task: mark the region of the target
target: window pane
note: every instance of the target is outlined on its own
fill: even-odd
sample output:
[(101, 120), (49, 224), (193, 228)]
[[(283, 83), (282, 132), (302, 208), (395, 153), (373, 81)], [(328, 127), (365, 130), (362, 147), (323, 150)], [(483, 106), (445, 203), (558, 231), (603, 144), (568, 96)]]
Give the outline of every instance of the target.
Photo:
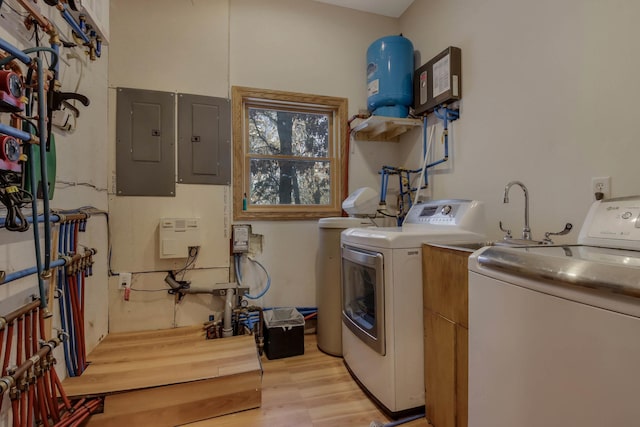
[(307, 157), (327, 157), (329, 149), (329, 115), (325, 114), (296, 112), (258, 108), (249, 108), (249, 154), (288, 155)]
[(249, 203), (256, 205), (327, 205), (331, 204), (330, 175), (330, 162), (281, 160), (265, 159), (251, 159), (250, 188)]

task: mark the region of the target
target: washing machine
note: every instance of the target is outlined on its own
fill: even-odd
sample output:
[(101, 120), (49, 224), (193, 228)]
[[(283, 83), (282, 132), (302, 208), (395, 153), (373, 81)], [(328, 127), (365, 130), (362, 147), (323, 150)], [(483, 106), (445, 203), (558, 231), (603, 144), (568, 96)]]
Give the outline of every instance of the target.
[(422, 244), (426, 242), (468, 242), (485, 240), (485, 223), (483, 202), (468, 200), (436, 200), (414, 205), (408, 213), (401, 227), (385, 228), (356, 228), (343, 231), (341, 235), (342, 265), (342, 339), (344, 363), (358, 384), (389, 416), (396, 417), (408, 414), (424, 407), (425, 396), (423, 371), (424, 367), (422, 293)]
[(469, 427), (566, 427), (637, 426), (640, 422), (640, 371), (638, 365), (640, 355), (640, 196), (596, 201), (590, 208), (580, 232), (577, 245), (537, 246), (520, 248), (492, 246), (477, 250), (469, 259)]

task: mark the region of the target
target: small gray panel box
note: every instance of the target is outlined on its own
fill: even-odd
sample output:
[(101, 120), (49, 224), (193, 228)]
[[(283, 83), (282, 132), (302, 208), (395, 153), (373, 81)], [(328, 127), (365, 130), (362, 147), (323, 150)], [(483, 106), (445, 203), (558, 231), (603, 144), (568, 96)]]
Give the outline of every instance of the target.
[(230, 114), (230, 104), (229, 99), (187, 94), (178, 94), (178, 182), (186, 184), (202, 184), (225, 185), (230, 184), (231, 165), (230, 138), (231, 119)]
[(123, 88), (117, 88), (116, 133), (116, 195), (121, 196), (175, 196), (175, 93)]

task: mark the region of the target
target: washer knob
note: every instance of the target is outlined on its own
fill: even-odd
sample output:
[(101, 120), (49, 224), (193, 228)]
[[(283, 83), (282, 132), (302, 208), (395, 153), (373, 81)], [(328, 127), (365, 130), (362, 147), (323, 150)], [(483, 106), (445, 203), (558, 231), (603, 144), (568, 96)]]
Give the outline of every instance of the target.
[(452, 208), (450, 205), (446, 205), (441, 209), (441, 213), (444, 215), (448, 215), (451, 212)]

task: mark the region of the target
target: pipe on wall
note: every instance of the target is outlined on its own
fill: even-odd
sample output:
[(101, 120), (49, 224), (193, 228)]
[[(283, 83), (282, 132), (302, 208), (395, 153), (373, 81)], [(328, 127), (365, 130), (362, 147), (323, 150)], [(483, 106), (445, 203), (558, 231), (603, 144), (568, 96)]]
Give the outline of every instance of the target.
[(231, 288), (226, 290), (225, 306), (224, 310), (223, 333), (223, 337), (229, 337), (233, 335), (232, 318), (232, 314), (234, 306), (235, 289)]

